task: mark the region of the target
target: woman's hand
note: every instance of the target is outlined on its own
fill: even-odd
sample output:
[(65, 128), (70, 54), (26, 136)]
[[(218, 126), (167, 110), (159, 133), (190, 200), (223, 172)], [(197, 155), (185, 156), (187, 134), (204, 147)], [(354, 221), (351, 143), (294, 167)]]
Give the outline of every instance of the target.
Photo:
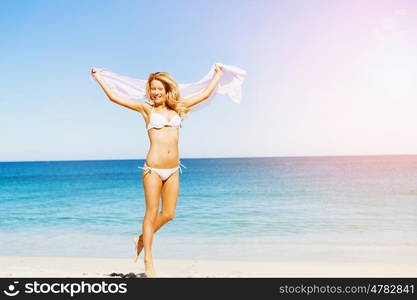
[(91, 76), (96, 77), (97, 77), (98, 73), (99, 75), (100, 70), (95, 68), (92, 68), (91, 71)]
[(220, 66), (216, 63), (215, 64), (215, 72), (221, 76), (222, 75), (223, 75), (222, 67)]

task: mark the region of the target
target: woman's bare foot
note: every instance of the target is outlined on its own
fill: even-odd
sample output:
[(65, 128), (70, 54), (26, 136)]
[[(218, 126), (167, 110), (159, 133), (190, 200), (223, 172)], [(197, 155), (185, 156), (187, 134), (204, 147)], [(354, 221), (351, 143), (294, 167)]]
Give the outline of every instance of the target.
[(137, 260), (142, 250), (144, 245), (143, 244), (143, 236), (142, 233), (139, 237), (135, 237), (134, 242), (135, 242), (136, 250), (136, 255), (134, 259), (134, 262), (137, 262)]
[(153, 261), (148, 259), (147, 259), (144, 260), (145, 268), (145, 273), (146, 277), (150, 278), (155, 277), (156, 277), (156, 274), (153, 265)]

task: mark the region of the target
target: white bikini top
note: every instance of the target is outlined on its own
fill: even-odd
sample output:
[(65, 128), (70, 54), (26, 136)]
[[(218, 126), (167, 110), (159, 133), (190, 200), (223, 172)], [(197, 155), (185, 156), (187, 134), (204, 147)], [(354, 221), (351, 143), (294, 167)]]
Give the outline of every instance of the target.
[(182, 127), (181, 122), (182, 122), (181, 117), (177, 114), (169, 121), (167, 121), (165, 117), (160, 114), (156, 113), (153, 113), (154, 109), (154, 107), (152, 107), (149, 123), (147, 127), (147, 131), (148, 130), (152, 128), (161, 128), (165, 126), (169, 126), (171, 127), (178, 128)]

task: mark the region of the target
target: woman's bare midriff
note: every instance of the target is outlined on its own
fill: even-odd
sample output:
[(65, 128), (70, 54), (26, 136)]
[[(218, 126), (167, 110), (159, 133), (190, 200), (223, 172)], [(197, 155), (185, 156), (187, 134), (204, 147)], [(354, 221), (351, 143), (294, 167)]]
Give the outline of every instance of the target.
[(151, 167), (156, 168), (163, 168), (168, 169), (177, 167), (179, 164), (179, 154), (178, 147), (179, 133), (179, 129), (172, 127), (166, 126), (162, 128), (152, 128), (148, 130), (148, 134), (150, 141), (150, 148), (146, 158), (146, 164)]

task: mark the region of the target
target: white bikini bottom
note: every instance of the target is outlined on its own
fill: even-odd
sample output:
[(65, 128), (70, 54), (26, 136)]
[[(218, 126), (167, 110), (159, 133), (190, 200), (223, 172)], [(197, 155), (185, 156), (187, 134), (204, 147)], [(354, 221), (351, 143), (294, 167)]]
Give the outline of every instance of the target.
[(185, 166), (181, 164), (181, 161), (178, 166), (170, 169), (167, 169), (155, 168), (147, 166), (145, 162), (143, 167), (137, 167), (143, 169), (145, 172), (144, 176), (146, 173), (154, 171), (155, 172), (159, 175), (162, 180), (163, 181), (167, 180), (171, 175), (179, 169), (181, 174), (182, 174), (182, 171), (181, 166), (185, 168), (187, 168)]

